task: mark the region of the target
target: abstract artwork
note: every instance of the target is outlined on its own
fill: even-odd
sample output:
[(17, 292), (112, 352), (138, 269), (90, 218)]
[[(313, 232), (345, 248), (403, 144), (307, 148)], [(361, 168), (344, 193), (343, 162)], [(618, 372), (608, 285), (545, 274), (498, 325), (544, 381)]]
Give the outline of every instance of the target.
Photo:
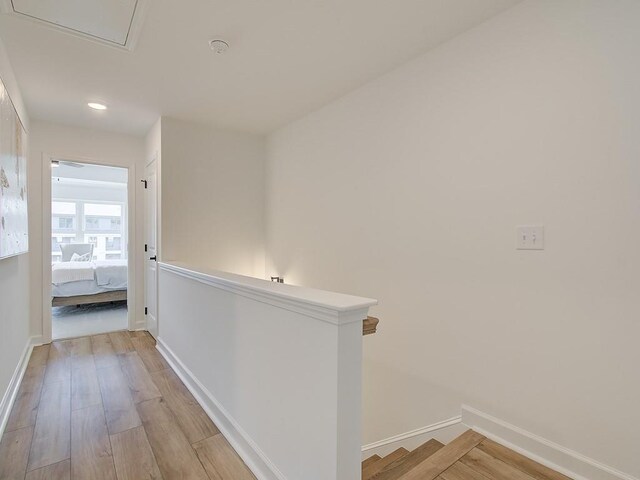
[(0, 259), (28, 252), (28, 225), (26, 155), (26, 133), (14, 106), (3, 83), (0, 78)]

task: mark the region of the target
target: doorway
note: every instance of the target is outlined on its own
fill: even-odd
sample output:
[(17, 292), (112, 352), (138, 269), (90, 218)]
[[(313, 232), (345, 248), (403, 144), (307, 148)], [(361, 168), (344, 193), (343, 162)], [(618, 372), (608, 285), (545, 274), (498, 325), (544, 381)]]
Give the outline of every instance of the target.
[(51, 184), (50, 207), (50, 294), (45, 300), (51, 313), (51, 339), (70, 338), (128, 329), (129, 267), (128, 243), (129, 227), (129, 173), (127, 168), (100, 165), (62, 158), (50, 159)]

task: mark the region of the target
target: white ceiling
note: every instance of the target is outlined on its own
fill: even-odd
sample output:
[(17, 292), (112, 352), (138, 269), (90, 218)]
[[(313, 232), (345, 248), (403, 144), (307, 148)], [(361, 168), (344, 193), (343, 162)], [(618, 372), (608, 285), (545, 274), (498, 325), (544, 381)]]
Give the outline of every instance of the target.
[(97, 181), (114, 183), (127, 184), (128, 180), (128, 170), (125, 168), (96, 165), (72, 161), (67, 161), (63, 159), (59, 159), (59, 166), (51, 169), (52, 178), (61, 178), (79, 180)]
[[(261, 133), (273, 130), (313, 110), (516, 4), (519, 0), (193, 0), (186, 2), (171, 0), (154, 0), (149, 3), (140, 37), (134, 50), (127, 51), (99, 44), (27, 21), (15, 15), (0, 15), (0, 35), (9, 54), (29, 112), (32, 118), (144, 135), (160, 115), (201, 122), (221, 127)], [(224, 56), (214, 55), (207, 43), (212, 38), (222, 38), (230, 43), (231, 49)], [(85, 106), (88, 101), (104, 102), (110, 107), (106, 112), (96, 112)]]

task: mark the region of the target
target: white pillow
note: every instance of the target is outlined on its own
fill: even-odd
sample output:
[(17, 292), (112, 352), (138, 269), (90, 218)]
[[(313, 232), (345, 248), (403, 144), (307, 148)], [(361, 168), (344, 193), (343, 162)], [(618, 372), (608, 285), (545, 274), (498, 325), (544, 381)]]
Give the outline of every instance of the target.
[(91, 261), (91, 254), (89, 251), (88, 253), (81, 255), (74, 253), (73, 254), (70, 260), (72, 262), (87, 262)]

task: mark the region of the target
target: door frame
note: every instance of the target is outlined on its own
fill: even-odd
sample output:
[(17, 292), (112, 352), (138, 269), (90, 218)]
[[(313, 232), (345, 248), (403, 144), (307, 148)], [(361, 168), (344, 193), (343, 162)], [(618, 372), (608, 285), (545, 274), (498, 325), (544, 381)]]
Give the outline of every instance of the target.
[[(156, 196), (155, 200), (156, 204), (155, 210), (156, 216), (155, 228), (156, 250), (156, 303), (155, 307), (156, 319), (156, 337), (159, 337), (160, 316), (159, 307), (159, 277), (161, 257), (160, 219), (161, 193), (160, 171), (161, 167), (159, 153), (156, 151), (152, 156), (150, 160), (146, 162), (142, 174), (145, 181), (147, 180), (147, 169), (151, 164), (155, 162), (156, 183)], [(142, 295), (145, 307), (148, 307), (147, 302), (147, 262), (148, 260), (146, 251), (143, 260), (143, 279), (144, 291)], [(143, 241), (146, 245), (147, 239), (147, 197), (148, 193), (145, 187), (144, 209), (145, 225), (143, 236)], [(145, 317), (145, 326), (150, 333), (147, 317)]]
[(90, 158), (75, 155), (42, 153), (42, 230), (43, 234), (42, 261), (42, 305), (43, 309), (42, 318), (42, 343), (48, 343), (52, 342), (51, 287), (51, 220), (52, 210), (51, 185), (52, 171), (51, 162), (59, 158), (73, 162), (126, 169), (128, 174), (127, 183), (127, 255), (128, 259), (127, 280), (127, 306), (128, 328), (129, 332), (135, 330), (137, 324), (136, 319), (136, 250), (135, 246), (139, 243), (135, 232), (136, 218), (136, 182), (135, 165), (124, 166)]

